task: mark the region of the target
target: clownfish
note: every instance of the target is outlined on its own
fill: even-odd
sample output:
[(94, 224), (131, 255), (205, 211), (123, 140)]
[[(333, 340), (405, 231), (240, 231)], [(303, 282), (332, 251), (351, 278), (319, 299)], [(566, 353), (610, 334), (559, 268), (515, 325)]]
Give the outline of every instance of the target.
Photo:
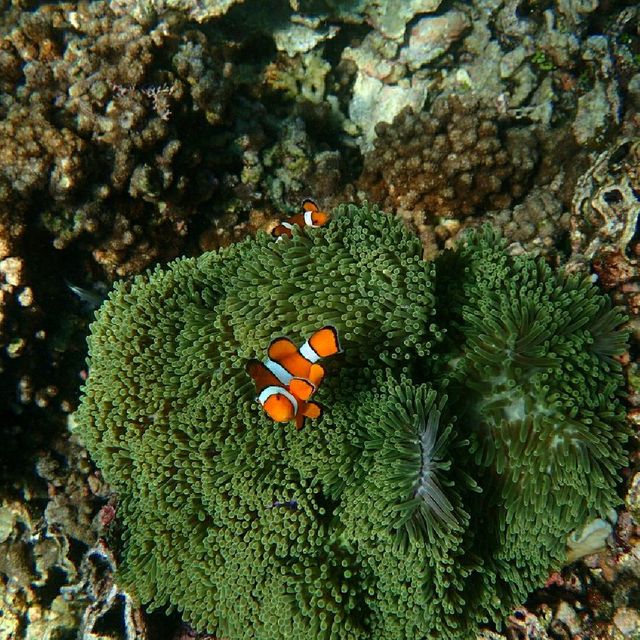
[(324, 379), (325, 369), (316, 361), (341, 352), (337, 331), (333, 326), (326, 326), (317, 331), (298, 349), (292, 341), (285, 337), (277, 338), (271, 342), (264, 363), (254, 359), (247, 364), (247, 371), (255, 382), (258, 395), (257, 399), (267, 414), (276, 422), (288, 422), (295, 419), (297, 430), (302, 428), (305, 417), (318, 418), (322, 412), (322, 406), (309, 400)]
[[(305, 417), (318, 418), (322, 412), (322, 407), (314, 402), (304, 400), (294, 394), (296, 386), (292, 389), (285, 385), (260, 361), (254, 360), (247, 364), (247, 371), (256, 384), (257, 394), (257, 399), (265, 411), (274, 421), (283, 423), (295, 420), (297, 429), (302, 428)], [(300, 379), (301, 385), (312, 384)]]
[(316, 203), (311, 199), (308, 198), (303, 201), (302, 206), (303, 212), (295, 215), (289, 218), (285, 221), (280, 222), (272, 231), (272, 235), (279, 238), (285, 236), (292, 237), (292, 230), (295, 225), (303, 227), (305, 226), (313, 228), (321, 227), (329, 221), (330, 217), (328, 213), (321, 211)]

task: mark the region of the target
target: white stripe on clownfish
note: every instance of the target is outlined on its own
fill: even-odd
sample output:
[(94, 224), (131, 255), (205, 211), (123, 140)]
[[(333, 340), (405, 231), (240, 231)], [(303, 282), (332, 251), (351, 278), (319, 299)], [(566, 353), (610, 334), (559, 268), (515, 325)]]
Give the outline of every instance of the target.
[(268, 358), (263, 362), (266, 367), (284, 386), (288, 386), (291, 381), (293, 377), (285, 368), (285, 367), (269, 358)]
[(283, 387), (273, 385), (265, 388), (259, 395), (257, 399), (260, 404), (264, 406), (265, 402), (274, 395), (279, 394), (284, 396), (292, 404), (294, 416), (298, 411), (298, 403), (295, 397)]
[(299, 353), (307, 360), (313, 364), (317, 362), (320, 358), (320, 357), (310, 344), (308, 340), (299, 348)]

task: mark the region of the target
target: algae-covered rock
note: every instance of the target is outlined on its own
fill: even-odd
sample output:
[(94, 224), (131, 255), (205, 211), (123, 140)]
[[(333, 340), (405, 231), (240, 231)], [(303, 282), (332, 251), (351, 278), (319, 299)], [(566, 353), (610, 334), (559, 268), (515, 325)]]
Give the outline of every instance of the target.
[[(397, 219), (369, 207), (336, 209), (329, 224), (277, 242), (265, 234), (197, 259), (183, 259), (115, 287), (91, 326), (89, 375), (75, 422), (93, 457), (119, 495), (118, 515), (123, 526), (119, 582), (150, 607), (175, 606), (195, 628), (229, 639), (333, 638), (337, 639), (472, 638), (486, 621), (496, 622), (563, 561), (567, 534), (616, 505), (616, 474), (625, 463), (621, 371), (613, 356), (624, 350), (626, 334), (618, 329), (624, 318), (588, 279), (568, 278), (529, 257), (508, 257), (501, 240), (488, 229), (466, 238), (461, 246), (434, 263), (422, 260), (422, 246)], [(309, 420), (302, 430), (272, 422), (254, 400), (255, 388), (244, 367), (251, 358), (264, 358), (271, 339), (284, 334), (298, 344), (325, 323), (336, 326), (345, 352), (327, 363), (327, 378), (316, 398), (325, 406), (321, 419)]]

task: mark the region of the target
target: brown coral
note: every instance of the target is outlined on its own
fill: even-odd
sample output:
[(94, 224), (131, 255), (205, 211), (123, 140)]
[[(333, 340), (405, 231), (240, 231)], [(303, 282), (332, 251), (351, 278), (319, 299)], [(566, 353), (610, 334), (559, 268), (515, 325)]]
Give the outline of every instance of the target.
[(535, 136), (529, 128), (508, 126), (500, 121), (495, 107), (483, 104), (476, 97), (454, 95), (435, 100), (430, 110), (415, 114), (409, 107), (402, 111), (391, 124), (380, 123), (376, 129), (378, 137), (373, 150), (366, 155), (360, 186), (372, 200), (384, 203), (385, 207), (402, 211), (419, 212), (432, 217), (465, 217), (484, 210), (502, 209), (510, 206), (526, 193), (538, 158)]
[[(0, 207), (13, 211), (17, 204), (35, 209), (31, 217), (52, 233), (55, 249), (64, 249), (79, 240), (110, 277), (139, 271), (155, 259), (172, 257), (184, 247), (185, 233), (176, 232), (176, 224), (183, 232), (216, 190), (218, 168), (213, 166), (212, 139), (206, 121), (220, 123), (230, 87), (220, 47), (208, 41), (201, 31), (182, 32), (179, 22), (173, 19), (141, 25), (130, 16), (116, 16), (104, 1), (85, 5), (46, 6), (19, 16), (13, 29), (0, 39), (0, 145)], [(193, 138), (188, 131), (201, 125), (205, 134)], [(135, 247), (135, 259), (128, 255)]]

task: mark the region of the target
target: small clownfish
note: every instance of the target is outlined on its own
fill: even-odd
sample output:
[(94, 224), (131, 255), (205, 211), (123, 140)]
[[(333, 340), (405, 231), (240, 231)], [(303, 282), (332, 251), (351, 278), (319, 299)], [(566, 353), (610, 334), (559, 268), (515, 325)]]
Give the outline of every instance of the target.
[[(297, 430), (302, 429), (305, 417), (318, 418), (322, 413), (322, 407), (317, 403), (297, 397), (288, 386), (284, 386), (276, 376), (261, 361), (253, 360), (248, 363), (247, 371), (255, 382), (258, 394), (257, 399), (267, 414), (276, 422), (286, 423), (295, 420)], [(309, 382), (301, 380), (299, 384), (311, 386)]]
[(309, 400), (324, 379), (325, 369), (316, 362), (321, 359), (341, 352), (337, 331), (334, 326), (325, 326), (317, 331), (298, 349), (292, 341), (285, 337), (278, 338), (272, 341), (267, 352), (268, 358), (263, 362), (254, 359), (247, 364), (247, 371), (257, 385), (258, 400), (268, 415), (276, 422), (289, 422), (295, 418), (297, 430), (302, 428), (305, 417), (316, 418), (321, 415), (322, 409), (320, 405)]
[(267, 352), (267, 359), (262, 363), (270, 372), (299, 399), (308, 400), (319, 387), (324, 378), (325, 370), (318, 362), (319, 360), (341, 352), (337, 331), (335, 327), (327, 325), (318, 330), (298, 349), (290, 339), (283, 337), (277, 338), (271, 342)]
[(303, 212), (295, 215), (282, 222), (272, 230), (272, 236), (279, 238), (285, 236), (292, 237), (292, 230), (295, 225), (303, 227), (305, 226), (313, 228), (321, 227), (329, 221), (330, 217), (328, 213), (321, 211), (316, 203), (312, 199), (306, 198), (302, 204)]

